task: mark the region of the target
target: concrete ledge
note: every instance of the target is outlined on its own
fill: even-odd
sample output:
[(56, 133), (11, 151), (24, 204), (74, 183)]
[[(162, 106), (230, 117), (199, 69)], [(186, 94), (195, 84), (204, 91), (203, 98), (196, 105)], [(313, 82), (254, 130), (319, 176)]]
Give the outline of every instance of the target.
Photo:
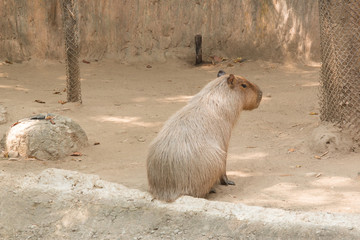
[(360, 239), (360, 214), (338, 214), (318, 212), (294, 212), (277, 209), (273, 209), (199, 199), (185, 196), (170, 204), (164, 203), (153, 199), (148, 193), (133, 189), (129, 189), (121, 185), (104, 181), (95, 175), (87, 175), (72, 171), (57, 169), (46, 169), (38, 175), (30, 174), (24, 177), (15, 176), (0, 171), (0, 180), (2, 184), (0, 191), (0, 239)]

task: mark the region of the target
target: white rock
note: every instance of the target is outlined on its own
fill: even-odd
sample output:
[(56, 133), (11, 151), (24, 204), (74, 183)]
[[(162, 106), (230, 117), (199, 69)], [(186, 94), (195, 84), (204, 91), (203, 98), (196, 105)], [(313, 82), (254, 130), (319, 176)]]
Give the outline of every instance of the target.
[(58, 115), (51, 115), (51, 119), (47, 120), (46, 119), (36, 120), (38, 119), (33, 120), (29, 118), (23, 119), (18, 121), (19, 123), (9, 129), (3, 141), (5, 145), (5, 149), (9, 154), (12, 153), (17, 156), (26, 157), (24, 158), (33, 157), (44, 160), (54, 160), (65, 157), (87, 145), (88, 141), (86, 134), (78, 124), (66, 117)]

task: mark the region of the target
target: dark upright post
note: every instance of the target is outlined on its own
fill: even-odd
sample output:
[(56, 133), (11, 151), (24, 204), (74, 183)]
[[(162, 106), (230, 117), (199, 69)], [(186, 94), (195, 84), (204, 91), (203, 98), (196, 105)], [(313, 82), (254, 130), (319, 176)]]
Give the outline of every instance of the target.
[(202, 35), (199, 34), (195, 36), (195, 40), (196, 54), (196, 65), (202, 63)]

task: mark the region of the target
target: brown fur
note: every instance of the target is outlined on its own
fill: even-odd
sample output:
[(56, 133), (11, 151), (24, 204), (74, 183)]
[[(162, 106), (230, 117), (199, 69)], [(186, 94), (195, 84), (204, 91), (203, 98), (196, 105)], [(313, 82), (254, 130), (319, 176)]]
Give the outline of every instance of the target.
[(188, 195), (196, 197), (205, 197), (219, 178), (227, 184), (226, 169), (226, 161), (228, 146), (232, 130), (242, 110), (252, 110), (259, 106), (262, 94), (259, 88), (244, 78), (230, 74), (221, 76), (210, 82), (181, 109), (168, 120), (150, 146), (147, 161), (147, 173), (150, 191), (155, 198), (170, 202), (182, 195)]

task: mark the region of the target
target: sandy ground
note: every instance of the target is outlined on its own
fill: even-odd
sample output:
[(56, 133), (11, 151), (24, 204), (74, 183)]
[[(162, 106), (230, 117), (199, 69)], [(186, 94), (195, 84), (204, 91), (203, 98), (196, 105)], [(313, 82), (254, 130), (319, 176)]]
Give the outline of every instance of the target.
[[(69, 157), (55, 161), (23, 160), (25, 159), (11, 160), (0, 157), (0, 169), (9, 174), (21, 177), (28, 173), (37, 174), (48, 168), (58, 168), (99, 175), (101, 179), (144, 191), (148, 189), (146, 176), (145, 161), (148, 146), (168, 117), (179, 109), (210, 80), (214, 79), (219, 69), (223, 69), (228, 73), (241, 75), (259, 85), (265, 94), (259, 109), (249, 112), (243, 112), (233, 133), (229, 149), (227, 168), (229, 179), (235, 181), (235, 186), (216, 186), (217, 193), (209, 195), (207, 199), (292, 210), (360, 213), (360, 154), (345, 149), (351, 147), (345, 143), (328, 144), (322, 148), (316, 146), (317, 142), (310, 138), (319, 125), (318, 93), (319, 67), (314, 67), (295, 65), (281, 65), (262, 61), (238, 63), (229, 68), (227, 63), (196, 67), (184, 62), (122, 64), (114, 60), (104, 60), (99, 62), (81, 63), (82, 89), (83, 104), (60, 104), (59, 100), (66, 101), (66, 94), (61, 91), (65, 88), (65, 65), (58, 62), (41, 62), (33, 61), (20, 64), (0, 64), (0, 104), (6, 107), (8, 115), (8, 123), (0, 125), (0, 135), (4, 134), (10, 126), (18, 120), (35, 114), (47, 112), (65, 115), (79, 123), (88, 135), (90, 146), (81, 150), (83, 157)], [(44, 104), (38, 103), (34, 100), (43, 100)], [(53, 94), (59, 90), (62, 94)]]

